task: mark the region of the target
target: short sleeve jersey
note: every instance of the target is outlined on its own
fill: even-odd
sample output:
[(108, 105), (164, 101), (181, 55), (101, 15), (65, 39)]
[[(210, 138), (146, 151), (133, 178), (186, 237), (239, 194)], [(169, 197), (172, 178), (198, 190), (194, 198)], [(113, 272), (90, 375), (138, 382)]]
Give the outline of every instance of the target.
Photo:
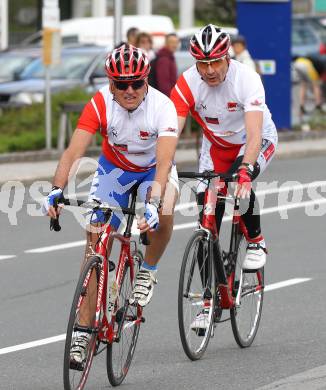
[(263, 112), (263, 126), (262, 133), (263, 137), (269, 139), (274, 142), (277, 142), (277, 134), (276, 129), (271, 117), (271, 113), (265, 103), (265, 92), (259, 75), (247, 66), (231, 59), (225, 80), (219, 85), (215, 87), (210, 87), (207, 83), (203, 81), (197, 70), (195, 65), (190, 68), (181, 75), (171, 93), (171, 98), (175, 105), (178, 116), (186, 116), (190, 112), (203, 129), (205, 136), (212, 142), (225, 147), (236, 144), (244, 144), (246, 141), (245, 120), (244, 116), (245, 112), (254, 111), (259, 111)]
[(156, 164), (156, 148), (157, 138), (162, 136), (177, 137), (177, 115), (176, 110), (171, 100), (162, 93), (149, 86), (148, 92), (140, 105), (133, 111), (129, 111), (125, 109), (116, 102), (110, 90), (109, 84), (99, 90), (85, 107), (78, 121), (77, 128), (90, 132), (94, 134), (99, 130), (103, 138), (102, 147), (103, 153), (107, 159), (118, 167), (125, 170), (140, 172), (148, 170)]

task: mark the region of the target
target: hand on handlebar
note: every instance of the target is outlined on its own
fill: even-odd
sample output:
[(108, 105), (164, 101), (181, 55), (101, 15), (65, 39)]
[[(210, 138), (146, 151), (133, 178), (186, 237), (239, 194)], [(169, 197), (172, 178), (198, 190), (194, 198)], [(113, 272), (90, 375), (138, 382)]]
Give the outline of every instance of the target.
[(240, 167), (237, 173), (238, 176), (235, 191), (235, 196), (242, 199), (249, 198), (250, 196), (252, 185), (251, 179), (251, 175), (249, 171), (246, 167)]
[(57, 187), (53, 187), (49, 194), (44, 198), (42, 207), (42, 211), (44, 215), (47, 215), (53, 218), (57, 218), (58, 217), (56, 216), (60, 214), (60, 207), (56, 207), (59, 200), (63, 195), (63, 191), (61, 188)]
[(138, 229), (139, 227), (141, 233), (143, 233), (149, 230), (154, 231), (158, 229), (159, 223), (159, 213), (157, 207), (153, 204), (149, 203), (145, 203), (145, 210), (144, 217), (139, 220), (138, 221)]

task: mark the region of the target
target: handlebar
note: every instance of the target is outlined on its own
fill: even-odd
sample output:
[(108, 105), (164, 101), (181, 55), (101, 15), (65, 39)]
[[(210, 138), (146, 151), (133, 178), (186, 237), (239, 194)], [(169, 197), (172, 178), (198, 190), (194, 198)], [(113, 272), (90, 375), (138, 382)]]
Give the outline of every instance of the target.
[(201, 173), (195, 172), (178, 172), (178, 177), (181, 178), (186, 178), (205, 179), (210, 180), (214, 178), (219, 178), (225, 181), (226, 182), (231, 182), (235, 181), (238, 177), (236, 173), (232, 174), (218, 173), (216, 173), (212, 171), (205, 171)]
[[(113, 206), (108, 204), (109, 203), (102, 202), (95, 200), (91, 201), (87, 201), (68, 199), (63, 197), (55, 200), (54, 209), (55, 207), (56, 211), (59, 205), (72, 206), (81, 207), (94, 210), (92, 211), (100, 210), (106, 213), (113, 211), (120, 211), (124, 214), (129, 215), (136, 215), (135, 210), (130, 208)], [(50, 218), (50, 230), (55, 230), (53, 231), (60, 232), (61, 228), (59, 221), (59, 215), (55, 218)], [(150, 242), (146, 233), (140, 233), (140, 240), (143, 245), (150, 245)]]
[[(56, 211), (59, 205), (74, 206), (81, 207), (89, 209), (93, 209), (93, 211), (97, 210), (101, 210), (104, 212), (117, 211), (115, 210), (121, 211), (125, 214), (131, 215), (135, 215), (135, 211), (133, 209), (122, 207), (118, 207), (112, 206), (107, 203), (103, 202), (103, 203), (96, 200), (90, 201), (75, 200), (69, 199), (63, 197), (55, 200), (54, 209), (55, 207)], [(57, 232), (61, 230), (61, 227), (59, 221), (59, 215), (55, 218), (50, 218), (50, 230), (53, 230)]]

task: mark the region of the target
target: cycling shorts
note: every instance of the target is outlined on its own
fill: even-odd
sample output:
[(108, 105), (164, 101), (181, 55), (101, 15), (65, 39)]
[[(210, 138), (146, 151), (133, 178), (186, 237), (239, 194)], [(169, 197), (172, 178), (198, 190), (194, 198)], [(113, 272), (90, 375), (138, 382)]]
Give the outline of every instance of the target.
[[(204, 155), (200, 157), (199, 166), (199, 172), (212, 171), (219, 173), (234, 173), (234, 167), (236, 170), (239, 164), (233, 164), (239, 159), (244, 156), (246, 145), (235, 145), (230, 148), (225, 148), (209, 143), (206, 144), (209, 145), (209, 150), (204, 151)], [(260, 152), (255, 165), (255, 178), (264, 171), (271, 161), (275, 154), (276, 146), (271, 140), (263, 139)], [(197, 187), (197, 193), (205, 191), (207, 184), (203, 182)]]
[[(94, 175), (89, 195), (89, 201), (96, 199), (116, 207), (128, 207), (130, 195), (135, 186), (138, 188), (138, 197), (143, 203), (147, 199), (149, 191), (155, 176), (156, 167), (153, 167), (149, 170), (145, 172), (136, 172), (126, 171), (118, 168), (104, 157), (102, 154), (99, 159), (98, 167)], [(112, 225), (117, 231), (124, 217), (122, 212), (114, 212), (110, 222), (111, 227)], [(169, 182), (179, 191), (177, 170), (175, 165), (173, 164), (169, 178)], [(92, 223), (105, 222), (103, 214), (104, 213), (98, 212), (93, 214), (90, 221)]]

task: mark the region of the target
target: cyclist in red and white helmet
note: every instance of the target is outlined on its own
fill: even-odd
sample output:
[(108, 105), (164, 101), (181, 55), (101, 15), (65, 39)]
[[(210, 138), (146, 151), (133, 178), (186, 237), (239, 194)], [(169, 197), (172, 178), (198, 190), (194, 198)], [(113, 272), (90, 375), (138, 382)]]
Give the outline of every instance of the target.
[[(266, 261), (266, 246), (261, 231), (259, 209), (251, 183), (259, 174), (263, 172), (273, 157), (277, 144), (277, 132), (269, 110), (265, 103), (265, 92), (259, 75), (248, 66), (231, 59), (228, 51), (230, 46), (230, 37), (222, 28), (209, 24), (196, 33), (190, 40), (190, 52), (197, 62), (181, 75), (171, 93), (171, 97), (177, 110), (179, 127), (179, 132), (183, 129), (187, 115), (191, 114), (203, 130), (203, 140), (199, 163), (199, 171), (212, 170), (219, 173), (238, 173), (238, 181), (235, 192), (237, 196), (247, 199), (240, 203), (242, 217), (248, 232), (247, 239), (247, 251), (243, 264), (244, 269), (254, 270), (263, 267)], [(225, 208), (223, 201), (219, 201), (215, 212), (218, 231)], [(198, 313), (198, 320), (191, 325), (193, 329), (201, 328), (205, 322), (206, 313)], [(198, 192), (198, 203), (203, 205), (205, 187), (199, 185)], [(226, 193), (227, 189), (223, 187), (222, 192)]]
[[(150, 243), (146, 248), (145, 259), (136, 277), (134, 289), (130, 300), (131, 304), (147, 305), (151, 299), (156, 281), (157, 264), (169, 241), (173, 227), (173, 210), (178, 191), (178, 180), (176, 168), (173, 159), (178, 139), (176, 110), (171, 100), (162, 93), (148, 85), (147, 78), (150, 68), (147, 56), (143, 51), (130, 45), (124, 45), (112, 51), (105, 61), (105, 69), (110, 82), (98, 91), (86, 105), (80, 117), (69, 146), (61, 158), (53, 182), (53, 188), (44, 201), (44, 211), (50, 216), (56, 218), (57, 214), (53, 206), (55, 199), (60, 197), (67, 183), (69, 173), (76, 160), (82, 157), (98, 131), (103, 137), (101, 154), (90, 192), (90, 199), (96, 198), (113, 206), (128, 207), (129, 196), (133, 188), (138, 187), (138, 196), (145, 204), (144, 217), (137, 223), (141, 232), (148, 232)], [(86, 357), (89, 335), (80, 331), (75, 337), (71, 350), (71, 359), (78, 364), (83, 364)], [(94, 246), (97, 241), (97, 230), (88, 229), (85, 261), (90, 250), (89, 243)], [(119, 213), (114, 213), (110, 222), (111, 230), (118, 230), (123, 216)], [(83, 313), (81, 326), (89, 326), (91, 307), (81, 309)], [(90, 227), (104, 222), (102, 213), (98, 213), (91, 219)], [(164, 216), (160, 211), (164, 207)]]
[(198, 61), (208, 61), (217, 60), (222, 58), (228, 55), (228, 51), (231, 43), (229, 35), (221, 29), (216, 26), (209, 24), (198, 32), (191, 38), (190, 43), (190, 52), (194, 58)]

